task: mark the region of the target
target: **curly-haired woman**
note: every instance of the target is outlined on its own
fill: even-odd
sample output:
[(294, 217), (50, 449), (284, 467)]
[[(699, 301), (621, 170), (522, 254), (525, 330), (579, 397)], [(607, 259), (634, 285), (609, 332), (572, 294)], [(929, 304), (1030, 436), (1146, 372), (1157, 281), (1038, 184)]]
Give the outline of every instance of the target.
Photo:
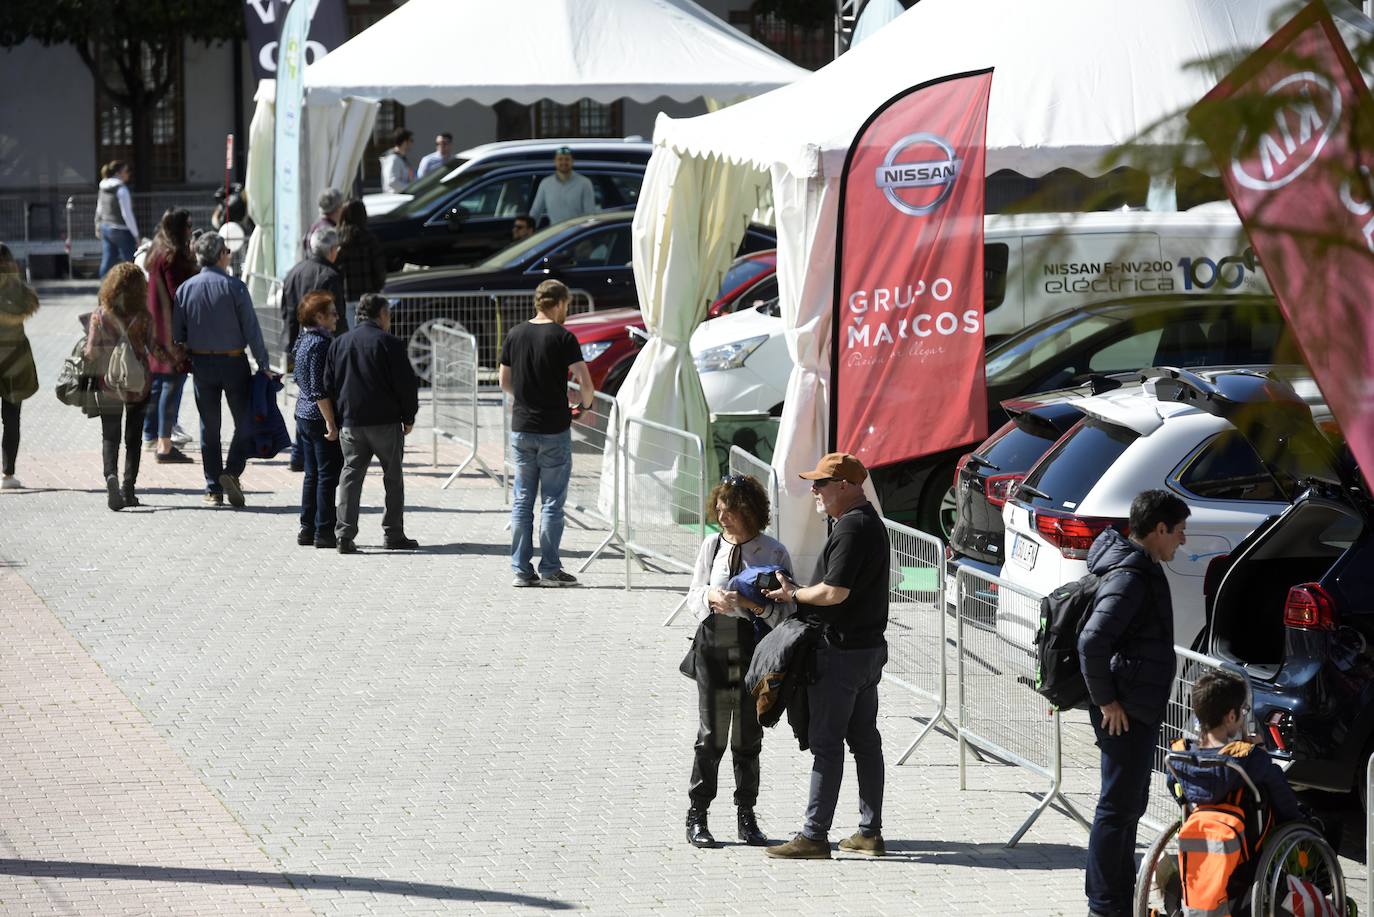
[[(139, 468), (141, 431), (148, 402), (148, 357), (151, 319), (147, 307), (147, 283), (142, 271), (131, 262), (121, 262), (112, 266), (102, 281), (98, 295), (98, 307), (88, 318), (85, 358), (97, 367), (106, 368), (117, 345), (126, 337), (137, 360), (143, 364), (145, 384), (141, 392), (113, 391), (104, 385), (108, 397), (101, 409), (103, 467), (109, 508), (115, 511), (140, 504), (134, 492)], [(118, 476), (118, 461), (121, 416), (124, 420), (125, 469), (122, 488)]]
[(710, 518), (719, 525), (721, 531), (706, 538), (700, 549), (687, 602), (700, 622), (693, 645), (695, 678), (698, 687), (699, 727), (690, 787), (686, 831), (687, 841), (695, 847), (716, 847), (707, 825), (707, 809), (716, 795), (718, 768), (728, 742), (732, 752), (738, 837), (747, 844), (759, 846), (768, 843), (753, 814), (759, 789), (762, 731), (744, 678), (754, 653), (756, 618), (772, 627), (793, 612), (794, 605), (758, 605), (728, 587), (732, 578), (748, 567), (775, 564), (791, 571), (790, 554), (780, 542), (762, 532), (769, 520), (769, 500), (761, 484), (750, 476), (728, 475), (710, 492), (707, 505)]
[(0, 242), (0, 427), (4, 428), (0, 440), (0, 489), (18, 489), (21, 485), (15, 475), (17, 455), (20, 441), (20, 404), (38, 390), (39, 384), (31, 347), (22, 324), (38, 310), (39, 304), (36, 292), (23, 282), (18, 263), (7, 246)]

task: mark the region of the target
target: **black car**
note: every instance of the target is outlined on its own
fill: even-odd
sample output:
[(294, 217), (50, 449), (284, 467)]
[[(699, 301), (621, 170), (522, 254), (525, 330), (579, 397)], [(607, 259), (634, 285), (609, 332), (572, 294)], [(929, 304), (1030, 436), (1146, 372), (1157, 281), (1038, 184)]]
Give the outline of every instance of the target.
[[(510, 244), (514, 217), (528, 213), (539, 183), (553, 172), (548, 161), (503, 161), (479, 162), (459, 174), (452, 182), (439, 181), (424, 187), (429, 176), (406, 189), (418, 189), (415, 197), (388, 213), (371, 219), (368, 225), (381, 242), (389, 270), (397, 271), (406, 263), (430, 266), (476, 264)], [(579, 160), (575, 171), (591, 180), (599, 209), (634, 208), (643, 179), (645, 162)]]
[(1227, 556), (1214, 560), (1206, 575), (1208, 622), (1205, 647), (1216, 657), (1244, 666), (1251, 683), (1255, 721), (1268, 748), (1296, 786), (1339, 792), (1357, 789), (1366, 806), (1364, 774), (1374, 746), (1374, 502), (1345, 451), (1338, 482), (1314, 480), (1289, 509), (1261, 524)]
[[(1043, 319), (989, 349), (986, 360), (988, 431), (1000, 428), (1010, 418), (1000, 403), (1013, 398), (1082, 383), (1094, 376), (1134, 372), (1149, 366), (1190, 367), (1248, 365), (1300, 361), (1274, 299), (1268, 297), (1205, 296), (1201, 297), (1140, 297), (1106, 302)], [(972, 442), (944, 452), (873, 470), (874, 487), (888, 516), (948, 540), (953, 529), (957, 508), (953, 483), (955, 464), (977, 444)]]
[[(480, 363), (492, 366), (505, 328), (529, 317), (530, 304), (527, 298), (509, 301), (460, 295), (498, 291), (533, 291), (544, 279), (561, 279), (575, 294), (577, 311), (584, 311), (589, 302), (594, 309), (639, 308), (631, 260), (633, 212), (621, 210), (583, 217), (545, 228), (525, 240), (508, 247), (473, 268), (436, 268), (390, 275), (382, 293), (391, 299), (392, 332), (408, 341), (412, 363), (422, 378), (428, 379), (430, 351), (429, 326), (439, 318), (457, 321), (479, 338)], [(750, 225), (740, 246), (740, 254), (776, 247), (775, 231), (770, 227)]]

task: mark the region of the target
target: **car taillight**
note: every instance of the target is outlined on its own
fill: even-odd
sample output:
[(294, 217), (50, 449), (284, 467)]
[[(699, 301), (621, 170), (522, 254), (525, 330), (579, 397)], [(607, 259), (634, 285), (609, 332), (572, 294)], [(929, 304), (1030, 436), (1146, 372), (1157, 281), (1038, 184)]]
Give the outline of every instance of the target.
[(1266, 723), (1268, 733), (1273, 742), (1273, 749), (1282, 752), (1287, 752), (1287, 736), (1291, 719), (1288, 714), (1283, 711), (1276, 711), (1271, 714)]
[(985, 482), (985, 492), (987, 501), (992, 507), (1000, 509), (1014, 494), (1016, 487), (1025, 477), (1024, 473), (997, 475), (988, 477)]
[(1048, 542), (1057, 548), (1065, 559), (1086, 559), (1090, 547), (1097, 537), (1109, 527), (1124, 532), (1129, 524), (1126, 519), (1087, 517), (1038, 511), (1034, 513), (1037, 532)]
[(1209, 563), (1205, 572), (1203, 584), (1204, 596), (1211, 596), (1215, 594), (1216, 589), (1229, 566), (1230, 554), (1223, 554), (1212, 559)]
[(1289, 590), (1284, 609), (1284, 625), (1302, 629), (1335, 630), (1336, 620), (1334, 606), (1327, 591), (1314, 582), (1295, 586)]

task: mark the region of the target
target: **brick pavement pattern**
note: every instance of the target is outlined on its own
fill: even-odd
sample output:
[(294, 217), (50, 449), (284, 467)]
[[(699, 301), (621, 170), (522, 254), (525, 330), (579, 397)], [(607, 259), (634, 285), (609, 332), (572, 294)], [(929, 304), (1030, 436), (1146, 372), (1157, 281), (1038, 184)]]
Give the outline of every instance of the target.
[[(646, 587), (624, 592), (624, 562), (613, 554), (592, 564), (578, 589), (510, 589), (505, 504), (492, 479), (472, 471), (443, 491), (449, 467), (431, 468), (428, 432), (417, 430), (407, 447), (407, 532), (424, 546), (414, 554), (381, 551), (379, 474), (368, 476), (357, 557), (295, 546), (299, 482), (280, 459), (248, 465), (245, 510), (203, 508), (199, 467), (144, 464), (139, 487), (147, 507), (113, 514), (104, 507), (97, 426), (52, 398), (51, 385), (92, 295), (43, 290), (43, 309), (29, 326), (45, 389), (25, 404), (18, 475), (31, 490), (0, 493), (0, 593), (7, 661), (0, 679), (0, 727), (8, 757), (0, 785), (0, 896), (3, 914), (383, 914), (532, 913), (576, 909), (602, 914), (1082, 914), (1083, 831), (1062, 815), (1048, 811), (1015, 850), (1002, 845), (1032, 808), (1039, 783), (1019, 769), (971, 762), (968, 792), (958, 792), (956, 743), (933, 734), (902, 768), (894, 762), (929, 707), (897, 688), (884, 688), (881, 725), (888, 750), (885, 860), (841, 856), (831, 863), (773, 861), (741, 845), (700, 852), (683, 843), (683, 822), (696, 722), (696, 688), (675, 671), (693, 629), (684, 615), (672, 628), (659, 625), (686, 583), (682, 575), (635, 576)], [(788, 837), (801, 825), (810, 760), (784, 726), (766, 732), (759, 820), (773, 837)], [(719, 839), (734, 841), (728, 761), (711, 824)], [(850, 767), (831, 841), (852, 832), (858, 805)], [(576, 567), (603, 533), (568, 527), (565, 561)], [(189, 386), (181, 422), (198, 429)]]

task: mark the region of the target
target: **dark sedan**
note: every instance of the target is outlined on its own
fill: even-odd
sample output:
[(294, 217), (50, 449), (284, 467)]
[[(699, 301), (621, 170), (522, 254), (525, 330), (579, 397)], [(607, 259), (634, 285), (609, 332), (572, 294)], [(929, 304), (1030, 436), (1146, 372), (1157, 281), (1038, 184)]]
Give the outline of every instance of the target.
[[(632, 211), (616, 211), (579, 218), (545, 228), (529, 238), (506, 248), (474, 268), (437, 268), (391, 275), (383, 292), (391, 299), (393, 333), (408, 340), (412, 363), (422, 378), (428, 378), (430, 353), (429, 326), (439, 318), (457, 321), (478, 337), (482, 365), (491, 366), (506, 328), (531, 316), (529, 296), (506, 299), (476, 295), (500, 291), (532, 292), (545, 279), (560, 279), (575, 292), (574, 311), (639, 307), (632, 267)], [(773, 229), (755, 224), (747, 229), (739, 253), (771, 249), (776, 243)]]
[[(516, 216), (528, 213), (539, 183), (553, 173), (549, 162), (500, 160), (489, 164), (480, 162), (460, 174), (454, 182), (437, 182), (419, 190), (415, 197), (387, 214), (373, 218), (368, 225), (382, 243), (389, 270), (398, 270), (407, 263), (429, 266), (477, 264), (510, 244), (512, 227)], [(598, 209), (634, 208), (645, 171), (643, 163), (614, 161), (578, 161), (575, 171), (591, 180)], [(424, 180), (411, 187), (419, 188)]]

